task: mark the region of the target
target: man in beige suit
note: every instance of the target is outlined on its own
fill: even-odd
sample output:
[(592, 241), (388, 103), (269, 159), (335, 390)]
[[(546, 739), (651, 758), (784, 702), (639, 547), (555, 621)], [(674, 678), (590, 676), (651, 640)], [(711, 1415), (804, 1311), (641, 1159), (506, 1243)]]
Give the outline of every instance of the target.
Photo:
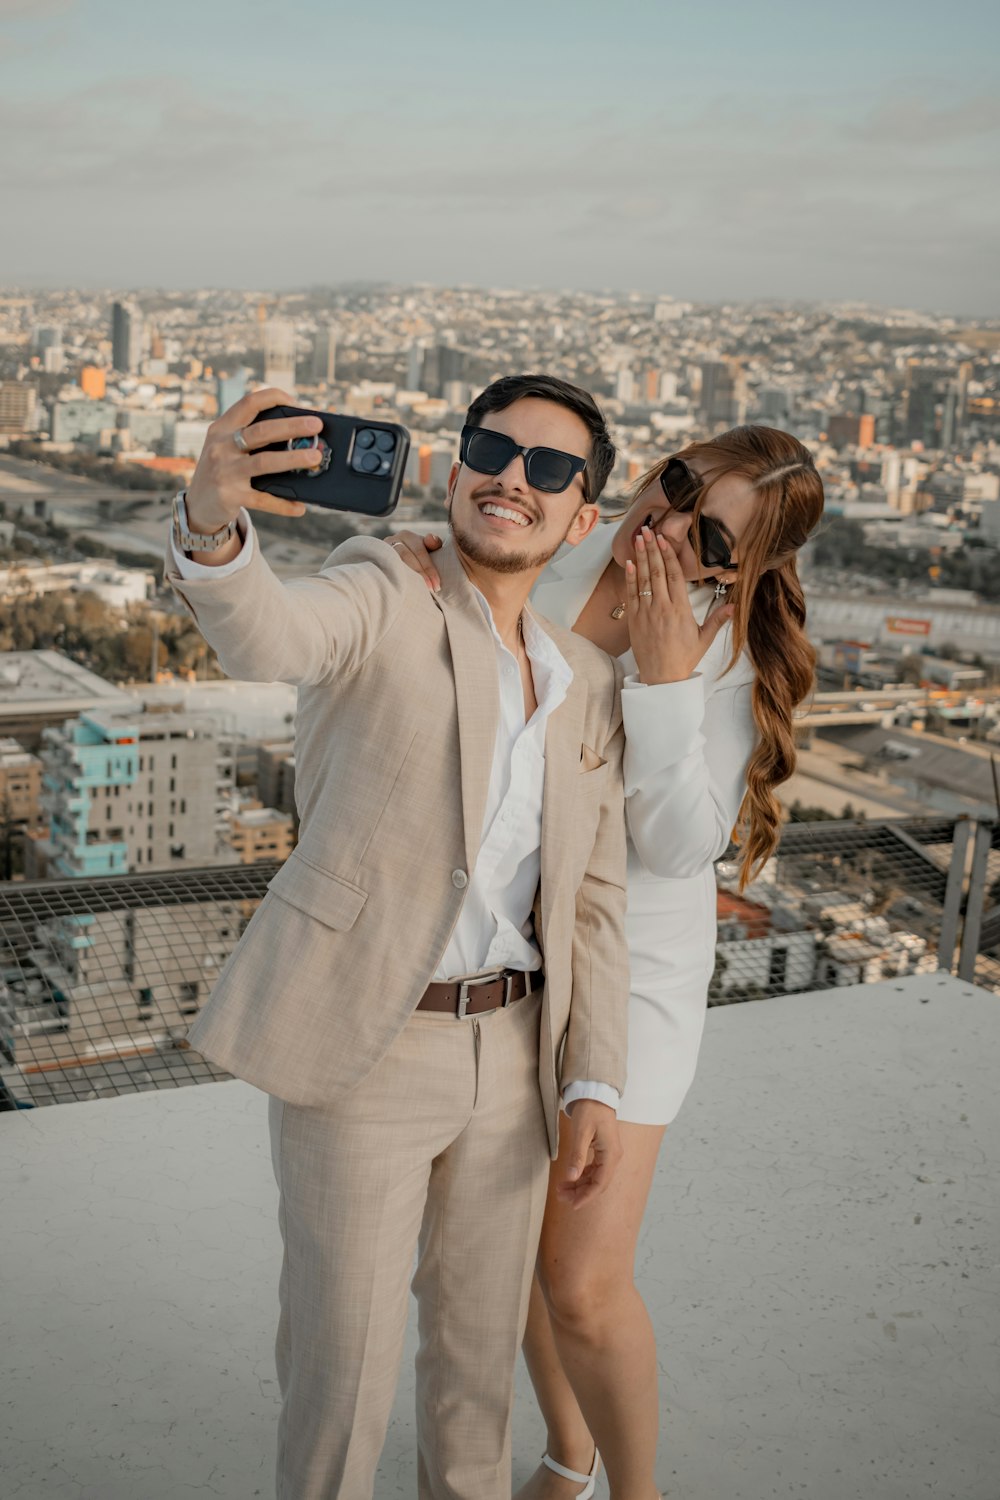
[(317, 575), (281, 585), (262, 558), (247, 511), (303, 512), (250, 487), (251, 476), (310, 464), (314, 453), (259, 450), (319, 430), (314, 417), (251, 424), (260, 411), (290, 399), (276, 390), (250, 394), (213, 424), (189, 491), (176, 503), (167, 574), (231, 676), (297, 683), (296, 783), (301, 842), (277, 874), (190, 1036), (199, 1052), (268, 1093), (284, 1252), (277, 1354), (282, 1397), (278, 1463), (278, 1500), (369, 1500), (398, 1376), (414, 1252), (420, 1319), (418, 1374), (419, 1489), (424, 1500), (509, 1500), (512, 1384), (562, 1100), (572, 1138), (563, 1193), (581, 1204), (602, 1189), (620, 1154), (614, 1107), (623, 1084), (628, 973), (623, 933), (625, 864), (620, 711), (615, 666), (586, 640), (541, 622), (526, 605), (530, 588), (554, 550), (589, 533), (615, 453), (599, 410), (585, 391), (548, 377), (507, 377), (473, 402), (449, 488), (452, 542), (441, 554), (442, 589), (433, 595), (384, 543), (358, 537), (337, 549)]

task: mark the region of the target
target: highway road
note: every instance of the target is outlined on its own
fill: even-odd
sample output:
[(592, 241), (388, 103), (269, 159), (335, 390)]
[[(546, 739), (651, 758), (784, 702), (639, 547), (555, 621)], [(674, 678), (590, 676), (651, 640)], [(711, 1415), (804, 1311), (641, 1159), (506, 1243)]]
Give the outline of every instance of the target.
[[(37, 502), (46, 502), (50, 519), (74, 533), (104, 542), (111, 548), (160, 557), (164, 548), (171, 496), (169, 492), (148, 497), (140, 492), (130, 492), (0, 453), (0, 502), (6, 507), (8, 519), (15, 519), (15, 511), (32, 513)], [(269, 562), (279, 576), (301, 576), (322, 566), (328, 549), (308, 542), (299, 544), (282, 538), (267, 537), (262, 545)], [(101, 506), (110, 506), (110, 518), (102, 515)]]

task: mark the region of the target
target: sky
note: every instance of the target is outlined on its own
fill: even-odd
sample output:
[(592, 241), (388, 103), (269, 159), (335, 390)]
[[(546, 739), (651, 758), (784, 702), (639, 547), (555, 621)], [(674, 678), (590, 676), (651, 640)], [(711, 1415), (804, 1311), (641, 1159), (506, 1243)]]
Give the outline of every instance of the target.
[(848, 300), (977, 316), (1000, 316), (1000, 7), (992, 0), (701, 0), (527, 0), (350, 4), (313, 0), (0, 0), (0, 285), (111, 288), (223, 286), (276, 289), (358, 280), (633, 290), (715, 302), (760, 299)]

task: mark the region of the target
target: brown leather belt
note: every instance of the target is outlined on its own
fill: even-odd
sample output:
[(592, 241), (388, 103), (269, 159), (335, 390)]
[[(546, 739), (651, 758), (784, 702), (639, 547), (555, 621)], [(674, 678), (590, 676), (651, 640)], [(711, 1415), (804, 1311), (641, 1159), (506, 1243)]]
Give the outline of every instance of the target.
[(506, 1007), (542, 986), (543, 976), (540, 971), (528, 972), (506, 969), (464, 979), (430, 984), (417, 1005), (417, 1009), (444, 1013), (450, 1012), (459, 1019)]

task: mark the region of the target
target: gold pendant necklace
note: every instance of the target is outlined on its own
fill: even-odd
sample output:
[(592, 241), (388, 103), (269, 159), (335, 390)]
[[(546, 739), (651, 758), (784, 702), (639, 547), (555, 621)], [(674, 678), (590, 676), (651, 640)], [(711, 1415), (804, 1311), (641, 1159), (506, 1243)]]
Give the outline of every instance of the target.
[(626, 611), (626, 602), (624, 601), (619, 604), (610, 612), (610, 616), (613, 620), (618, 621), (623, 617)]

